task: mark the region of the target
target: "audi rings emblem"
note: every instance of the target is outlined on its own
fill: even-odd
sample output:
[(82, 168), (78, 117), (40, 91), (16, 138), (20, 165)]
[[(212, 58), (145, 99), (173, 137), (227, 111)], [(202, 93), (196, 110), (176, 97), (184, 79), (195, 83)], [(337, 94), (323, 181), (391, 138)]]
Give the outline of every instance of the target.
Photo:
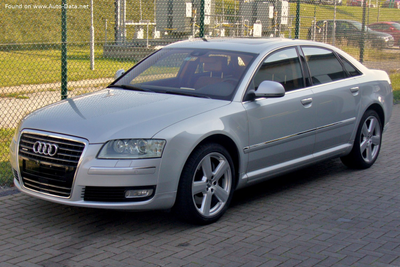
[(58, 145), (55, 144), (38, 141), (36, 141), (33, 146), (33, 151), (34, 153), (49, 156), (55, 156), (58, 150)]

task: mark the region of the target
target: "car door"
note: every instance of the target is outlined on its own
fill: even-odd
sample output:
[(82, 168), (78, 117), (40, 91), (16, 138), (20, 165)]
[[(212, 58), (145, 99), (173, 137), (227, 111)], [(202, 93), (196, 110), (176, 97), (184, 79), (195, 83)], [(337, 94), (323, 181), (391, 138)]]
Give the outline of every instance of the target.
[(249, 136), (249, 146), (245, 148), (245, 152), (249, 157), (247, 173), (250, 181), (256, 180), (267, 177), (266, 174), (273, 174), (290, 169), (291, 166), (301, 164), (302, 160), (307, 160), (311, 157), (315, 140), (315, 136), (312, 130), (315, 126), (315, 110), (313, 106), (313, 93), (311, 89), (304, 88), (305, 81), (302, 73), (301, 66), (296, 47), (283, 49), (270, 54), (263, 62), (254, 77), (249, 89), (257, 89), (257, 87), (262, 81), (267, 80), (278, 81), (285, 87), (285, 96), (277, 98), (262, 98), (244, 102), (244, 107), (246, 110), (248, 118)]
[(349, 144), (350, 139), (356, 125), (356, 116), (358, 111), (360, 100), (359, 87), (352, 75), (357, 75), (356, 71), (352, 74), (346, 71), (335, 53), (331, 50), (323, 48), (309, 46), (302, 48), (309, 70), (312, 82), (313, 102), (316, 114), (316, 141), (314, 151), (315, 154), (329, 152), (334, 153)]

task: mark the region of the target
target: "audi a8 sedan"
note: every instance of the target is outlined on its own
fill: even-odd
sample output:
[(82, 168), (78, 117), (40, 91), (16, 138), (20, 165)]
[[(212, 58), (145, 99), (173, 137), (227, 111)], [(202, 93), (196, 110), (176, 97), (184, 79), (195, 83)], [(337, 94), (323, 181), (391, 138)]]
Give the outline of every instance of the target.
[(219, 39), (194, 39), (171, 44), (155, 52), (124, 73), (105, 89), (58, 102), (35, 111), (23, 119), (19, 124), (10, 146), (11, 160), (15, 186), (27, 195), (56, 203), (82, 207), (127, 210), (170, 210), (183, 219), (196, 224), (214, 223), (225, 213), (236, 190), (327, 159), (340, 157), (344, 164), (352, 168), (365, 169), (374, 164), (380, 152), (382, 137), (391, 116), (393, 99), (391, 82), (386, 72), (368, 69), (346, 53), (330, 45), (304, 40), (223, 38)]

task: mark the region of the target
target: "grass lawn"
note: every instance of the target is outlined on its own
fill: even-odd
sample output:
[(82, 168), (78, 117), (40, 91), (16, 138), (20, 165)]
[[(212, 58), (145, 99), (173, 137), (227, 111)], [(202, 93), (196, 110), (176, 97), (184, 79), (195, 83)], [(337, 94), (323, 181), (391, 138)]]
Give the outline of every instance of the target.
[(394, 102), (396, 103), (400, 103), (400, 73), (395, 73), (397, 74), (391, 74), (390, 77), (392, 82), (393, 90)]
[(12, 174), (10, 165), (9, 160), (9, 146), (13, 135), (15, 130), (13, 129), (0, 129), (0, 186), (5, 186), (3, 185), (10, 186), (12, 183)]
[[(1, 87), (12, 86), (24, 84), (37, 84), (57, 82), (61, 81), (61, 53), (59, 49), (49, 48), (51, 49), (34, 50), (0, 51), (0, 78), (0, 83)], [(113, 77), (116, 71), (122, 68), (126, 70), (132, 66), (135, 62), (128, 60), (122, 60), (104, 59), (102, 55), (102, 47), (96, 47), (95, 51), (95, 70), (90, 70), (89, 48), (85, 47), (70, 47), (68, 51), (68, 81), (72, 81), (101, 78), (109, 77)]]

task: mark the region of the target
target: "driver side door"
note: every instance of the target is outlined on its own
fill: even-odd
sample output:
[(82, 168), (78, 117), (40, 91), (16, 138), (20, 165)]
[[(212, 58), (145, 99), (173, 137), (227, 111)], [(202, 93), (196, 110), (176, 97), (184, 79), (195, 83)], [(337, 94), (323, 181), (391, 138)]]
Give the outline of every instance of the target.
[(282, 49), (274, 52), (265, 58), (254, 77), (249, 89), (252, 90), (257, 90), (258, 85), (265, 80), (270, 80), (279, 82), (285, 87), (285, 96), (277, 98), (261, 98), (249, 101), (243, 103), (247, 113), (249, 134), (249, 146), (243, 150), (248, 154), (249, 159), (247, 173), (250, 182), (262, 179), (300, 165), (305, 161), (312, 159), (313, 148), (315, 141), (315, 133), (313, 130), (315, 126), (315, 110), (313, 106), (313, 94), (312, 90), (305, 88), (305, 82), (296, 46), (290, 48)]

